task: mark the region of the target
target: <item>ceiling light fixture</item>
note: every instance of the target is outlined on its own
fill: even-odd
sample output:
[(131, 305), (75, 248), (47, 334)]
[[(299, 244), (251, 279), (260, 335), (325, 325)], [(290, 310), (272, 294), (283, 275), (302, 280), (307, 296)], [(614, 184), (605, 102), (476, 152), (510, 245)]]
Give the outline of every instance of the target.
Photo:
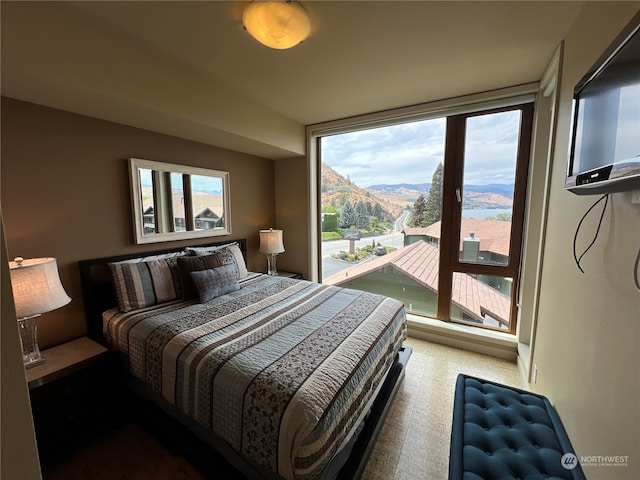
[(255, 0), (245, 8), (242, 19), (244, 27), (256, 40), (269, 47), (276, 49), (287, 49), (299, 44), (309, 36), (311, 26), (309, 18), (305, 10), (298, 4), (290, 0), (270, 1)]

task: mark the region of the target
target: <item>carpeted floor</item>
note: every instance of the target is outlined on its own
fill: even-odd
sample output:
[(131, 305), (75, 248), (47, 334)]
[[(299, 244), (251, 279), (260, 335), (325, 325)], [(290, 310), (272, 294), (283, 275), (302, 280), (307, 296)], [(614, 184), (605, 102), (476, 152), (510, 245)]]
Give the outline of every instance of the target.
[[(519, 387), (521, 383), (516, 365), (506, 361), (462, 350), (410, 338), (406, 343), (414, 348), (406, 370), (406, 374), (363, 476), (363, 480), (419, 480), (446, 480), (448, 473), (449, 440), (452, 417), (454, 386), (458, 373), (464, 373)], [(234, 479), (238, 476), (231, 471), (206, 471), (191, 463), (180, 453), (180, 449), (161, 444), (137, 424), (127, 424), (99, 437), (46, 471), (43, 476), (45, 480), (119, 479), (136, 480), (204, 480), (212, 478)]]
[(413, 348), (413, 354), (408, 364), (404, 381), (400, 388), (364, 473), (363, 480), (418, 480), (445, 480), (448, 476), (448, 461), (455, 381), (460, 372), (517, 387), (523, 387), (516, 364), (496, 358), (411, 338), (405, 342)]

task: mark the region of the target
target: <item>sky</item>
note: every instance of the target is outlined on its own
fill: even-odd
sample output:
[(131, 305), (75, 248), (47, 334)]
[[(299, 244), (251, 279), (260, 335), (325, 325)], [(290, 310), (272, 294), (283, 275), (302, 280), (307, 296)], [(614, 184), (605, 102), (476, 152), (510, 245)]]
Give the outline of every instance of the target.
[[(324, 137), (322, 141), (322, 158), (325, 163), (360, 187), (368, 187), (379, 184), (394, 184), (407, 183), (412, 184), (429, 183), (437, 164), (444, 161), (444, 145), (446, 118), (439, 118)], [(519, 123), (519, 110), (472, 117), (468, 120), (466, 144), (464, 183), (478, 185), (497, 183), (513, 183), (515, 172), (515, 162)]]

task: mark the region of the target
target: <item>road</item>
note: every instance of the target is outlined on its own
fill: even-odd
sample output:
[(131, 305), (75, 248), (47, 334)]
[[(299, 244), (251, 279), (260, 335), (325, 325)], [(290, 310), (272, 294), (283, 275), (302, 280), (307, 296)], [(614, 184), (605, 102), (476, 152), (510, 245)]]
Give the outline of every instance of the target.
[[(326, 278), (353, 265), (353, 263), (339, 260), (332, 258), (331, 254), (349, 250), (349, 240), (335, 240), (322, 242), (321, 246), (322, 252), (322, 278)], [(405, 211), (402, 216), (395, 222), (394, 230), (388, 234), (363, 238), (355, 242), (354, 247), (356, 248), (371, 245), (373, 241), (384, 246), (389, 246), (397, 248), (401, 248), (404, 243), (404, 236), (402, 232), (407, 214)]]

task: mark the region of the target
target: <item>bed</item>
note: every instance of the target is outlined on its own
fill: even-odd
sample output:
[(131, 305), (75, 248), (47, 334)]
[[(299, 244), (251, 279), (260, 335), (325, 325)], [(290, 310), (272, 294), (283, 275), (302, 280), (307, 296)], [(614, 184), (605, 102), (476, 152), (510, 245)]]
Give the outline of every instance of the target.
[(117, 352), (128, 372), (131, 388), (139, 395), (152, 401), (227, 458), (248, 479), (313, 479), (358, 478), (361, 474), (411, 353), (402, 343), (406, 337), (405, 308), (399, 301), (378, 295), (305, 281), (250, 272), (246, 268), (246, 243), (244, 239), (201, 247), (80, 261), (80, 265), (89, 335)]

